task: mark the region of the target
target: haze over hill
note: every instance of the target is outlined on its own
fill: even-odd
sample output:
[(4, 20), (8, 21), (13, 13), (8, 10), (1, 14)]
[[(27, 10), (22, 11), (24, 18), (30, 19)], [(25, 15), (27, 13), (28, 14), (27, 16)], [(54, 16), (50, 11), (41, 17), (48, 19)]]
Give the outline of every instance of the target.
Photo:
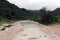
[(31, 12), (30, 12), (27, 10), (23, 8), (20, 8), (13, 4), (12, 4), (5, 0), (0, 0), (0, 17), (5, 18), (9, 20), (21, 20), (25, 19), (23, 20), (27, 19), (25, 20), (32, 19), (32, 17), (37, 16)]
[[(1, 20), (0, 20), (1, 22), (5, 22), (8, 21), (8, 22), (11, 22), (11, 21), (19, 21), (19, 20), (33, 20), (33, 21), (36, 21), (40, 23), (45, 23), (46, 22), (46, 23), (51, 23), (51, 22), (54, 22), (57, 21), (57, 18), (58, 18), (58, 21), (60, 18), (59, 18), (60, 16), (57, 16), (57, 18), (56, 18), (55, 13), (56, 13), (56, 15), (58, 14), (60, 14), (60, 10), (59, 9), (56, 9), (55, 11), (49, 11), (49, 10), (46, 10), (46, 8), (43, 8), (39, 10), (26, 10), (25, 8), (20, 8), (14, 4), (12, 4), (6, 0), (0, 0), (0, 18)], [(58, 11), (56, 12), (56, 11)], [(57, 12), (59, 12), (57, 13)], [(46, 20), (45, 19), (46, 19)]]
[(21, 8), (25, 8), (29, 10), (38, 10), (44, 7), (45, 7), (49, 10), (53, 10), (59, 7), (60, 7), (60, 0), (8, 0), (9, 2), (14, 4)]

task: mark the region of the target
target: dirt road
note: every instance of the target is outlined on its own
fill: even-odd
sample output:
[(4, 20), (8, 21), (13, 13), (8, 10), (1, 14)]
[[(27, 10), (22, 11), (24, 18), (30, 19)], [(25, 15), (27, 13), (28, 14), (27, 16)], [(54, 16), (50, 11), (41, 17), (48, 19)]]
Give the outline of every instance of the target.
[[(53, 28), (49, 26), (47, 26), (40, 24), (37, 23), (32, 21), (28, 22), (30, 21), (27, 22), (25, 21), (21, 21), (21, 22), (23, 25), (23, 30), (19, 33), (17, 34), (19, 35), (16, 34), (13, 39), (14, 40), (60, 40), (60, 39), (59, 35), (55, 34), (55, 31), (54, 33), (55, 29), (54, 31), (52, 30)], [(51, 30), (51, 28), (52, 28), (52, 29)]]
[[(60, 34), (56, 32), (59, 32), (59, 30), (60, 28), (59, 27), (60, 27), (60, 26), (55, 28), (56, 27), (46, 26), (33, 21), (20, 21), (14, 24), (11, 28), (8, 28), (5, 31), (0, 32), (0, 40), (60, 40), (60, 36), (59, 36)], [(58, 29), (59, 28), (59, 29)]]
[(16, 36), (12, 39), (15, 40), (48, 40), (46, 39), (51, 40), (49, 36), (50, 35), (48, 35), (42, 31), (40, 27), (32, 22), (23, 22), (23, 27), (24, 27), (22, 32), (19, 32), (18, 35), (14, 35)]
[(13, 27), (12, 25), (11, 28), (6, 28), (6, 30), (2, 31), (0, 31), (0, 40), (12, 40), (13, 36), (19, 32), (20, 32), (21, 29), (22, 31), (22, 25), (19, 23), (14, 23)]

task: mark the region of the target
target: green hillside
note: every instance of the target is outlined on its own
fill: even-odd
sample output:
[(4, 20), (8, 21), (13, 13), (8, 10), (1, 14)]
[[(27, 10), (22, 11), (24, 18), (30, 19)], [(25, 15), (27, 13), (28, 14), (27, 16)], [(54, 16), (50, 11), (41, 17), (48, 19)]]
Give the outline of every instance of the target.
[[(5, 20), (12, 21), (25, 20), (34, 20), (35, 21), (40, 20), (38, 16), (31, 12), (30, 12), (27, 10), (23, 8), (20, 8), (13, 4), (12, 4), (5, 0), (0, 0), (0, 15), (2, 19), (3, 17), (3, 21), (5, 18)], [(0, 21), (2, 21), (1, 18)], [(36, 18), (37, 18), (37, 19), (36, 20)]]
[[(60, 15), (57, 15), (57, 12), (60, 12), (60, 9), (54, 11), (46, 11), (46, 9), (45, 8), (43, 8), (37, 11), (30, 11), (23, 8), (20, 8), (13, 4), (9, 3), (7, 0), (0, 0), (0, 25), (1, 23), (8, 23), (8, 22), (19, 21), (19, 20), (33, 20), (33, 21), (36, 21), (43, 24), (50, 24), (50, 23), (60, 23)], [(56, 16), (57, 15), (57, 16)]]

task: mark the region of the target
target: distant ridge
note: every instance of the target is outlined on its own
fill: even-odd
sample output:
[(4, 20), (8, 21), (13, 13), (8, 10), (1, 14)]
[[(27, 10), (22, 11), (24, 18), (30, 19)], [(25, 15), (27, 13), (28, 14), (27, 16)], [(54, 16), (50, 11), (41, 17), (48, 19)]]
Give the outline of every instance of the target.
[(0, 16), (9, 20), (26, 20), (31, 19), (33, 18), (31, 17), (36, 15), (34, 14), (31, 12), (30, 12), (27, 10), (23, 8), (20, 8), (15, 5), (10, 3), (6, 0), (0, 0)]
[(55, 15), (59, 15), (60, 13), (60, 8), (56, 8), (53, 12)]
[(39, 10), (28, 10), (31, 12), (35, 13), (39, 13)]

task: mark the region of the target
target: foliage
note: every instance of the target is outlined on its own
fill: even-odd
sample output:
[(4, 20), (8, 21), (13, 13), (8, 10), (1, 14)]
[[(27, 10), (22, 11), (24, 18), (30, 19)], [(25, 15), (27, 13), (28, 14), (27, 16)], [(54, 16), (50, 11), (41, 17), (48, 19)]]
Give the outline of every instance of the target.
[(41, 17), (41, 23), (46, 24), (47, 24), (57, 21), (54, 15), (50, 14), (53, 12), (49, 11), (46, 11), (46, 8), (45, 7), (39, 11), (41, 11), (41, 15), (40, 13)]
[(12, 4), (5, 0), (0, 0), (0, 15), (1, 17), (0, 21), (2, 21), (2, 17), (4, 22), (5, 19), (14, 21), (23, 20), (33, 20), (38, 21), (39, 17), (33, 13), (28, 11), (29, 10), (23, 9), (25, 8), (20, 8), (13, 4)]
[(31, 20), (36, 21), (40, 23), (47, 24), (55, 22), (59, 19), (57, 18), (60, 18), (59, 16), (57, 16), (53, 15), (53, 12), (51, 11), (46, 11), (46, 10), (45, 6), (43, 9), (40, 9), (40, 13), (36, 15), (36, 12), (34, 13), (27, 10), (23, 8), (20, 8), (13, 4), (12, 4), (5, 0), (0, 0), (0, 23), (4, 22), (2, 23), (7, 22), (13, 21), (24, 20)]

